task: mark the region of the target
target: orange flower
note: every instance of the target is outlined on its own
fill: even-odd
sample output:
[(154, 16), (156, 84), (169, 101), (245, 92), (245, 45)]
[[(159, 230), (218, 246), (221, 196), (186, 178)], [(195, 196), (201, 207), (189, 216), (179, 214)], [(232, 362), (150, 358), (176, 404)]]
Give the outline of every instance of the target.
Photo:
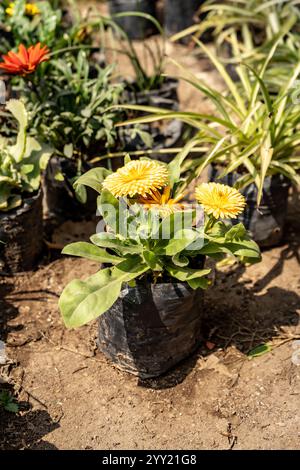
[(185, 204), (179, 202), (183, 199), (184, 195), (183, 193), (178, 194), (175, 198), (170, 198), (171, 190), (170, 186), (166, 186), (163, 190), (162, 193), (156, 189), (152, 190), (146, 197), (141, 196), (137, 198), (136, 202), (144, 205), (145, 209), (154, 209), (158, 211), (163, 217), (171, 214), (175, 212), (183, 211), (187, 208)]
[(41, 47), (41, 43), (37, 43), (35, 46), (31, 46), (27, 49), (23, 44), (20, 44), (18, 53), (11, 51), (6, 55), (2, 57), (4, 62), (0, 63), (0, 69), (2, 69), (9, 73), (18, 75), (25, 76), (34, 72), (37, 68), (39, 64), (45, 61), (49, 60), (48, 54), (50, 52), (47, 46)]

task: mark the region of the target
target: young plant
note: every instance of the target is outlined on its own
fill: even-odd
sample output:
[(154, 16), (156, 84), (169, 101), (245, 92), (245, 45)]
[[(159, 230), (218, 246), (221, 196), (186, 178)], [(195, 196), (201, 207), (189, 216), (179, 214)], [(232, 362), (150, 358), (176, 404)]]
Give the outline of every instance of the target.
[(125, 165), (114, 173), (99, 168), (91, 170), (76, 181), (77, 186), (82, 184), (92, 187), (100, 192), (98, 208), (102, 215), (106, 230), (91, 236), (91, 243), (79, 242), (68, 245), (63, 251), (64, 254), (82, 257), (104, 263), (106, 267), (84, 281), (74, 280), (66, 286), (60, 298), (59, 304), (63, 319), (67, 327), (78, 327), (98, 317), (109, 309), (118, 298), (124, 284), (129, 283), (186, 282), (192, 289), (207, 288), (210, 269), (204, 269), (204, 259), (206, 255), (219, 260), (226, 256), (234, 256), (242, 261), (252, 263), (260, 260), (259, 248), (249, 237), (242, 224), (232, 227), (230, 223), (222, 221), (220, 217), (234, 218), (243, 210), (245, 203), (244, 198), (235, 189), (213, 184), (199, 187), (196, 192), (196, 197), (203, 206), (205, 217), (201, 206), (185, 204), (181, 192), (180, 170), (182, 159), (182, 155), (168, 165), (146, 159), (131, 161), (127, 156)]
[[(165, 62), (165, 43), (163, 31), (158, 21), (150, 15), (139, 12), (127, 12), (117, 14), (112, 18), (100, 17), (100, 23), (117, 37), (117, 45), (115, 39), (108, 35), (111, 39), (110, 43), (104, 43), (104, 49), (113, 51), (115, 60), (118, 54), (126, 55), (130, 61), (134, 72), (135, 77), (133, 83), (128, 82), (127, 85), (129, 89), (132, 87), (134, 91), (146, 91), (159, 89), (165, 78), (163, 74)], [(139, 55), (133, 42), (122, 28), (115, 22), (113, 18), (121, 18), (126, 16), (141, 17), (146, 19), (152, 22), (157, 31), (161, 36), (162, 40), (160, 41), (154, 39), (152, 44), (148, 44), (146, 40), (143, 44), (144, 56), (142, 60)], [(102, 40), (105, 41), (105, 36)]]
[(0, 393), (0, 406), (2, 406), (5, 410), (9, 412), (16, 413), (19, 411), (19, 407), (12, 395), (7, 391), (5, 390), (1, 390)]
[(41, 181), (41, 170), (45, 168), (51, 153), (49, 148), (40, 145), (37, 140), (27, 135), (28, 121), (28, 115), (24, 105), (21, 101), (14, 100), (10, 100), (6, 107), (12, 114), (17, 121), (19, 126), (18, 136), (15, 145), (9, 145), (5, 139), (0, 139), (0, 211), (8, 211), (20, 206), (23, 202), (23, 198), (34, 192), (38, 191)]

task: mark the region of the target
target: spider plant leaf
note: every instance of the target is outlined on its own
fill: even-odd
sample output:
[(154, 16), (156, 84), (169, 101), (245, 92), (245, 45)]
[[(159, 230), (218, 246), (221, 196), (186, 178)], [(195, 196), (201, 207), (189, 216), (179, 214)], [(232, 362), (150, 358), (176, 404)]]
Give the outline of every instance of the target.
[(236, 102), (242, 113), (246, 113), (245, 103), (242, 97), (239, 92), (237, 87), (221, 62), (203, 43), (196, 38), (193, 38), (194, 40), (205, 53), (216, 67), (226, 84), (230, 90)]

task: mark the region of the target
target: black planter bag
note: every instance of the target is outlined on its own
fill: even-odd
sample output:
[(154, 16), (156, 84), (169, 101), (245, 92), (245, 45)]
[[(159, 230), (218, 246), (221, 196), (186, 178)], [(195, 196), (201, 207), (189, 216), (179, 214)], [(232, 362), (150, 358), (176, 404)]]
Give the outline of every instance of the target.
[(117, 302), (104, 314), (99, 318), (99, 348), (119, 369), (138, 376), (143, 379), (154, 377), (161, 375), (194, 352), (202, 339), (201, 332), (201, 327), (203, 307), (203, 293), (202, 289), (194, 290), (185, 283), (175, 283), (140, 284), (135, 287), (125, 286)]
[[(135, 40), (143, 39), (154, 33), (158, 33), (153, 23), (145, 18), (134, 16), (126, 16), (119, 18), (114, 18), (115, 22), (124, 30), (130, 39)], [(155, 17), (156, 12), (155, 7), (156, 0), (109, 0), (109, 11), (112, 16), (119, 13), (132, 12), (141, 12)]]
[(24, 198), (22, 206), (7, 212), (0, 212), (0, 240), (5, 243), (0, 243), (0, 273), (11, 274), (18, 272), (27, 271), (33, 269), (43, 249), (43, 223), (42, 200), (42, 190), (40, 189), (38, 193), (30, 197)]
[[(97, 193), (91, 189), (87, 188), (87, 202), (83, 205), (77, 198), (71, 180), (77, 175), (77, 166), (75, 161), (67, 158), (54, 156), (50, 160), (47, 167), (44, 180), (45, 202), (49, 216), (59, 221), (68, 220), (79, 221), (92, 216), (96, 214), (96, 205)], [(83, 173), (91, 169), (91, 166), (84, 162), (83, 167)], [(61, 181), (56, 180), (55, 176), (60, 172), (65, 178)]]
[[(258, 190), (254, 183), (250, 184), (247, 188), (241, 190), (241, 193), (245, 196), (247, 204), (243, 214), (239, 215), (237, 219), (233, 219), (234, 224), (242, 222), (246, 228), (260, 247), (265, 248), (275, 246), (281, 242), (283, 235), (287, 212), (288, 198), (289, 189), (291, 185), (290, 180), (282, 175), (267, 176), (264, 183), (261, 203), (258, 209), (256, 204)], [(219, 171), (216, 167), (212, 167), (210, 180), (233, 186), (237, 180), (241, 175), (237, 173), (230, 174), (220, 180), (218, 179)]]
[[(171, 36), (193, 25), (196, 14), (204, 0), (165, 0), (165, 11), (164, 15), (165, 21), (165, 27), (167, 35)], [(189, 41), (189, 38), (184, 38), (179, 42), (185, 42)]]
[(142, 106), (163, 107), (167, 109), (174, 110), (178, 110), (179, 106), (179, 102), (178, 91), (179, 82), (177, 79), (169, 78), (165, 78), (161, 84), (159, 88), (150, 90), (139, 90), (137, 86), (136, 82), (127, 82), (126, 85), (123, 101), (126, 103), (142, 105)]
[[(160, 88), (156, 90), (142, 91), (138, 90), (134, 82), (128, 84), (125, 90), (123, 98), (124, 103), (127, 103), (168, 109), (176, 111), (179, 109), (178, 84), (178, 80), (168, 78), (162, 83)], [(181, 121), (175, 120), (170, 121), (159, 121), (155, 124), (143, 124), (140, 126), (142, 130), (150, 134), (153, 140), (153, 144), (152, 149), (156, 150), (176, 147), (180, 147), (183, 142), (184, 125)], [(125, 127), (124, 130), (119, 129), (119, 137), (123, 147), (126, 152), (130, 152), (138, 150), (144, 150), (147, 148), (139, 135), (132, 139), (129, 137)], [(166, 154), (152, 153), (150, 158), (162, 161), (169, 162), (174, 154)], [(144, 113), (139, 113), (140, 117)]]

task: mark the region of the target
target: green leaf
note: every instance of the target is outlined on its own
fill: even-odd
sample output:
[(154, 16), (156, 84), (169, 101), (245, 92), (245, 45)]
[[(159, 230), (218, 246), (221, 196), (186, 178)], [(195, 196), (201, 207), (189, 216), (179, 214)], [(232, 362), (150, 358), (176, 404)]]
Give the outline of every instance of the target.
[(143, 254), (143, 258), (145, 262), (152, 271), (162, 271), (163, 269), (163, 267), (159, 258), (154, 252), (150, 251), (144, 251)]
[(253, 263), (257, 262), (261, 260), (261, 255), (260, 250), (258, 246), (254, 241), (250, 240), (243, 240), (245, 241), (234, 242), (236, 243), (231, 242), (227, 243), (224, 244), (224, 248), (228, 249), (230, 253), (231, 253), (235, 256), (242, 258), (248, 258)]
[(206, 277), (211, 271), (210, 269), (202, 269), (200, 270), (188, 268), (178, 268), (177, 266), (167, 265), (166, 268), (170, 275), (175, 278), (183, 282), (187, 282), (193, 289), (197, 288), (201, 288), (205, 289), (208, 285), (208, 281)]
[(263, 355), (271, 351), (272, 349), (271, 345), (267, 344), (261, 344), (253, 349), (248, 353), (248, 357), (251, 358), (258, 357)]
[[(120, 201), (111, 194), (108, 190), (104, 189), (98, 199), (100, 200), (100, 204), (98, 204), (98, 208), (107, 226), (111, 228), (115, 233), (119, 233), (123, 231), (128, 227), (123, 225), (126, 221), (126, 216), (127, 206)], [(120, 213), (120, 211), (124, 211), (124, 214)], [(127, 233), (127, 230), (124, 231)]]
[(82, 175), (75, 181), (74, 185), (74, 189), (77, 191), (81, 185), (90, 187), (100, 194), (102, 190), (102, 183), (106, 177), (110, 174), (111, 174), (111, 171), (103, 167), (98, 167), (90, 170)]
[(247, 234), (247, 232), (243, 224), (241, 223), (238, 224), (233, 226), (232, 226), (225, 235), (225, 241), (228, 242), (233, 241), (237, 239), (244, 239)]
[(57, 171), (54, 176), (54, 178), (56, 181), (60, 181), (60, 182), (64, 181), (64, 175), (61, 173), (63, 172)]
[(19, 407), (17, 403), (15, 403), (14, 398), (7, 390), (2, 390), (0, 393), (0, 405), (2, 405), (5, 410), (10, 412), (17, 413), (19, 409)]
[[(85, 187), (81, 185), (77, 187), (75, 192), (76, 198), (81, 204), (86, 204), (87, 200), (87, 192)], [(96, 203), (95, 205), (95, 213), (96, 211)]]
[(17, 403), (11, 402), (8, 403), (4, 405), (4, 409), (9, 412), (16, 413), (19, 411), (19, 407)]
[(116, 301), (120, 293), (123, 283), (136, 278), (148, 270), (149, 268), (142, 263), (140, 257), (136, 256), (128, 259), (122, 262), (116, 267), (102, 270), (98, 273), (90, 277), (85, 281), (73, 280), (64, 290), (59, 301), (59, 305), (65, 325), (69, 328), (75, 328), (83, 325), (105, 313)]
[(74, 148), (73, 150), (73, 145), (71, 142), (70, 144), (66, 144), (64, 147), (63, 152), (66, 158), (67, 158), (71, 159), (73, 156)]
[(101, 232), (103, 233), (96, 234), (90, 237), (90, 240), (96, 245), (100, 247), (106, 248), (110, 248), (120, 252), (125, 255), (128, 254), (137, 254), (141, 253), (143, 249), (143, 245), (138, 245), (135, 241), (123, 240), (120, 239), (114, 234), (106, 232)]
[(233, 81), (223, 65), (219, 59), (200, 41), (197, 38), (193, 37), (194, 40), (205, 53), (209, 58), (221, 75), (232, 94), (235, 100), (237, 105), (243, 113), (246, 113), (245, 103), (236, 85)]
[(195, 230), (187, 229), (176, 231), (173, 237), (169, 240), (163, 240), (159, 242), (156, 246), (156, 251), (160, 254), (168, 256), (173, 256), (180, 253), (184, 250), (190, 245), (198, 238), (198, 234)]
[(125, 165), (131, 161), (131, 159), (130, 154), (127, 153), (124, 158), (124, 165)]
[(120, 257), (111, 255), (104, 250), (90, 243), (86, 242), (76, 242), (68, 245), (62, 250), (62, 254), (81, 257), (102, 263), (107, 263), (116, 264), (121, 262), (123, 260)]
[(6, 107), (13, 115), (19, 124), (19, 130), (17, 138), (17, 141), (15, 145), (8, 148), (9, 152), (14, 158), (16, 162), (20, 162), (24, 156), (26, 148), (26, 131), (28, 123), (28, 116), (24, 105), (22, 101), (13, 99), (13, 100), (8, 101)]
[[(97, 298), (93, 298), (93, 306), (90, 301), (86, 306), (86, 300), (91, 298), (90, 296), (95, 292), (100, 290), (108, 284), (111, 278), (111, 269), (107, 268), (89, 277), (86, 281), (74, 280), (67, 285), (63, 291), (59, 300), (59, 306), (65, 325), (69, 328), (80, 326), (98, 317)], [(110, 305), (109, 299), (105, 299), (104, 311), (110, 307), (115, 301), (119, 294), (119, 291), (114, 292), (115, 296), (111, 298), (112, 301)]]
[(176, 183), (180, 180), (181, 170), (182, 165), (185, 159), (189, 154), (192, 149), (198, 145), (201, 141), (197, 139), (193, 139), (185, 145), (185, 146), (172, 161), (168, 164), (169, 175), (170, 185), (172, 189), (175, 183)]
[(189, 264), (189, 260), (187, 256), (186, 256), (181, 253), (177, 253), (172, 257), (172, 261), (174, 265), (181, 267), (184, 267), (188, 265)]

